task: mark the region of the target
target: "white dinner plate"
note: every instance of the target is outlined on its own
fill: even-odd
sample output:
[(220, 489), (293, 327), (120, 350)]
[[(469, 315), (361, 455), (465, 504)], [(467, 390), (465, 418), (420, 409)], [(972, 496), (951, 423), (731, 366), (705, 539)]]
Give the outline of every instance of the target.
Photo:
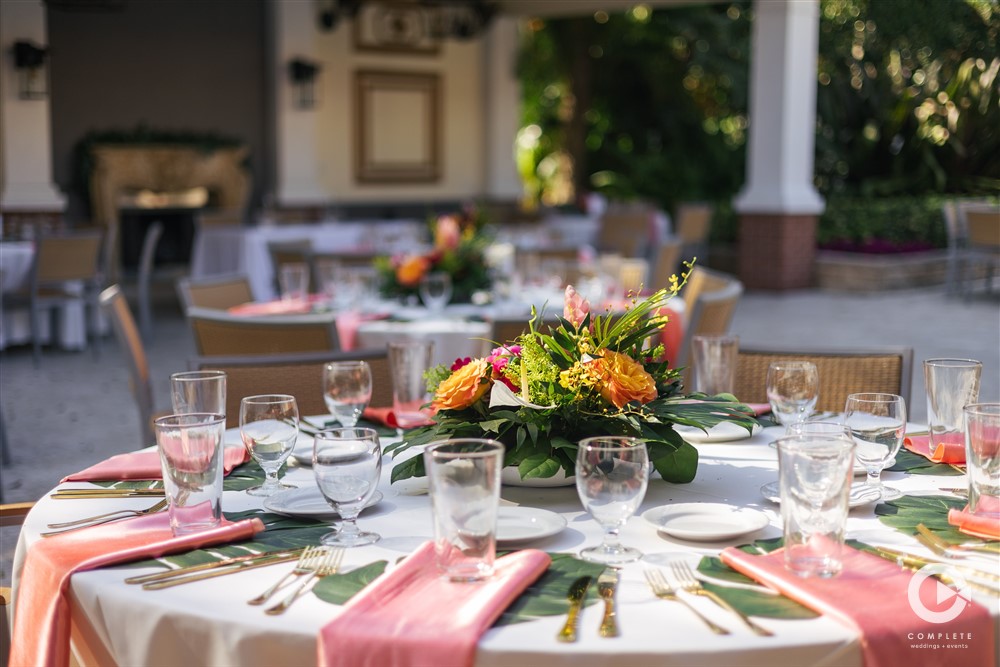
[[(852, 472), (854, 476), (867, 476), (867, 471), (864, 465), (855, 460)], [(885, 470), (895, 465), (896, 461), (895, 456), (886, 462), (883, 468)], [(776, 444), (772, 442), (768, 444), (772, 449), (776, 449)]]
[(508, 506), (499, 508), (497, 523), (497, 541), (507, 543), (538, 539), (554, 535), (562, 531), (567, 525), (566, 519), (559, 514), (546, 510), (530, 507)]
[[(864, 482), (852, 483), (848, 504), (850, 508), (854, 508), (870, 504), (879, 500), (880, 496), (878, 492), (871, 489)], [(777, 504), (780, 504), (780, 490), (778, 481), (773, 481), (761, 486), (760, 490), (763, 497)]]
[(685, 440), (690, 443), (711, 443), (736, 441), (750, 438), (761, 430), (761, 425), (754, 424), (752, 433), (748, 432), (745, 428), (731, 422), (721, 422), (704, 431), (699, 428), (680, 425), (675, 425), (674, 429)]
[(715, 541), (726, 540), (760, 530), (769, 524), (768, 516), (759, 511), (726, 504), (710, 503), (684, 503), (657, 507), (643, 512), (642, 517), (662, 532), (675, 537), (691, 541)]
[[(338, 515), (324, 498), (318, 488), (314, 487), (303, 488), (290, 489), (276, 493), (264, 500), (264, 509), (277, 513), (292, 516), (299, 516), (319, 518)], [(371, 507), (382, 500), (383, 495), (380, 491), (376, 491), (366, 506)]]
[(312, 466), (312, 460), (314, 439), (310, 436), (300, 431), (297, 437), (295, 445), (293, 448), (291, 455), (300, 465), (307, 466)]

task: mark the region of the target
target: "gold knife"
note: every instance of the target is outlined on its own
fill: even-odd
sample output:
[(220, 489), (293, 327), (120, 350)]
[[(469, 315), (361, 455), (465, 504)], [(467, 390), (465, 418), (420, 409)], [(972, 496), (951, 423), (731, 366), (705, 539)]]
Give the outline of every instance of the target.
[(145, 493), (141, 492), (137, 493), (104, 493), (82, 494), (60, 494), (56, 493), (50, 494), (50, 498), (63, 500), (80, 499), (100, 499), (143, 498), (161, 498), (166, 496), (163, 492), (155, 493)]
[(305, 548), (249, 554), (201, 564), (163, 571), (156, 573), (136, 576), (125, 579), (125, 584), (143, 584), (151, 582), (180, 577), (189, 574), (205, 570), (224, 567), (242, 563), (294, 555), (298, 556)]
[(143, 584), (142, 589), (147, 590), (157, 590), (235, 573), (286, 562), (297, 560), (299, 556), (298, 552), (290, 555), (260, 560), (237, 563), (224, 568), (214, 569), (154, 582)]
[(569, 590), (567, 596), (569, 603), (569, 609), (567, 619), (564, 626), (557, 636), (558, 641), (563, 642), (575, 642), (577, 638), (577, 626), (580, 611), (590, 585), (592, 581), (592, 577), (588, 576), (583, 576), (574, 581)]
[(620, 635), (616, 620), (616, 602), (615, 598), (616, 590), (619, 580), (619, 575), (617, 569), (609, 568), (602, 572), (598, 579), (598, 591), (605, 604), (604, 616), (599, 631), (600, 637), (616, 637)]
[[(876, 554), (895, 563), (901, 568), (916, 571), (928, 565), (944, 565), (963, 577), (969, 585), (994, 594), (1000, 593), (1000, 587), (982, 581), (983, 578), (993, 580), (1000, 581), (1000, 576), (970, 568), (965, 568), (946, 561), (926, 558), (884, 547), (876, 547)], [(938, 576), (946, 584), (953, 583), (950, 578)], [(969, 580), (972, 578), (980, 578), (980, 581)]]

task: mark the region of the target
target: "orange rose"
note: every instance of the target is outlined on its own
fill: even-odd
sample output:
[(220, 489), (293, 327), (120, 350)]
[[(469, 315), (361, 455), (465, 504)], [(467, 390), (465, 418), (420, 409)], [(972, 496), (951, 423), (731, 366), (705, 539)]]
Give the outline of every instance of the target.
[(434, 406), (439, 409), (460, 409), (468, 407), (484, 395), (491, 385), (492, 365), (485, 359), (475, 359), (452, 373), (449, 377), (439, 384), (434, 401)]
[(421, 256), (407, 256), (398, 267), (396, 271), (396, 277), (398, 282), (404, 286), (414, 286), (418, 284), (425, 274), (429, 267), (427, 259)]
[(593, 362), (593, 369), (599, 376), (598, 387), (602, 397), (620, 409), (630, 401), (637, 400), (641, 403), (646, 403), (656, 398), (657, 394), (654, 380), (639, 363), (626, 355), (604, 349), (599, 353), (603, 356)]

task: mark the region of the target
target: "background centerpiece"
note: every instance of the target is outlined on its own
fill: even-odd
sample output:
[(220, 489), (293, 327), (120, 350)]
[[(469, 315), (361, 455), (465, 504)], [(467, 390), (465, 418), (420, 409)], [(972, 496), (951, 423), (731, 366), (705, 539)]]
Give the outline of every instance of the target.
[[(410, 431), (402, 442), (385, 448), (392, 453), (448, 437), (489, 437), (505, 443), (505, 466), (516, 466), (522, 480), (553, 477), (561, 468), (567, 477), (573, 474), (578, 441), (587, 436), (624, 435), (645, 439), (652, 464), (665, 481), (690, 482), (696, 475), (698, 452), (672, 429), (675, 424), (707, 428), (726, 420), (751, 430), (756, 422), (750, 409), (729, 395), (682, 394), (680, 370), (671, 368), (655, 338), (666, 320), (660, 310), (680, 288), (675, 275), (670, 286), (639, 302), (633, 298), (625, 312), (591, 316), (589, 303), (570, 286), (566, 290), (564, 312), (558, 326), (543, 332), (535, 327), (542, 320), (534, 309), (526, 332), (513, 341), (506, 341), (485, 358), (457, 360), (451, 368), (440, 366), (427, 372), (428, 386), (433, 394), (434, 424)], [(393, 467), (392, 481), (424, 475), (422, 456), (413, 456)]]
[(469, 302), (477, 292), (486, 292), (490, 287), (490, 277), (485, 260), (485, 250), (491, 241), (485, 214), (477, 207), (471, 206), (458, 214), (442, 215), (429, 221), (428, 226), (433, 248), (427, 252), (398, 255), (376, 259), (376, 267), (380, 273), (382, 294), (388, 297), (406, 297), (418, 295), (421, 280), (429, 273), (442, 272), (450, 275), (452, 286), (452, 302)]

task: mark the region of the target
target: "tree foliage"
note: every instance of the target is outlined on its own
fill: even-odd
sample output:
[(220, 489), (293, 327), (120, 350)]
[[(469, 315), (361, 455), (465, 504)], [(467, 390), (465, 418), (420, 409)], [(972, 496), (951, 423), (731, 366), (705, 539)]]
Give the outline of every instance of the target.
[[(650, 11), (640, 6), (622, 14), (531, 22), (525, 31), (519, 70), (525, 93), (524, 127), (519, 143), (519, 163), (529, 191), (551, 204), (580, 189), (598, 190), (616, 198), (646, 198), (669, 210), (679, 201), (704, 199), (727, 203), (744, 183), (749, 68), (753, 7), (750, 2), (704, 4)], [(823, 195), (886, 196), (929, 193), (995, 193), (1000, 187), (1000, 104), (998, 98), (1000, 12), (996, 0), (948, 0), (932, 2), (901, 0), (821, 0), (818, 77), (815, 183)]]

